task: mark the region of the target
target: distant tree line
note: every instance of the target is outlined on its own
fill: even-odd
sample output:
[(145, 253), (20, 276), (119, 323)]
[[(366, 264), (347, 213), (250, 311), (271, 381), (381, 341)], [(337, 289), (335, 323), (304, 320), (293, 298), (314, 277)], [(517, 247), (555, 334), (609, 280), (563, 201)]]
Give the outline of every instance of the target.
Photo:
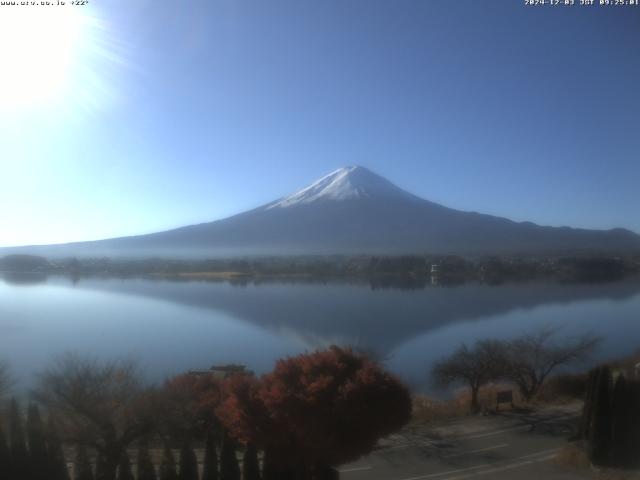
[[(16, 401), (11, 402), (7, 422), (9, 435), (0, 430), (0, 478), (10, 480), (71, 480), (67, 464), (72, 464), (73, 480), (319, 480), (338, 478), (335, 466), (357, 458), (373, 449), (378, 439), (402, 427), (411, 417), (411, 398), (407, 389), (395, 378), (364, 354), (337, 347), (280, 360), (272, 372), (259, 378), (247, 371), (237, 371), (224, 378), (214, 371), (184, 373), (170, 379), (160, 386), (147, 386), (134, 363), (122, 360), (106, 362), (71, 354), (64, 355), (42, 374), (33, 398), (46, 410), (49, 421), (43, 427), (38, 404), (30, 404), (25, 420)], [(195, 449), (202, 453), (199, 461)]]
[(414, 286), (426, 286), (434, 276), (443, 284), (480, 280), (490, 284), (539, 278), (552, 278), (568, 281), (590, 282), (616, 280), (628, 275), (640, 272), (640, 256), (598, 256), (585, 254), (580, 256), (493, 256), (470, 259), (452, 255), (314, 255), (203, 259), (196, 260), (159, 258), (133, 259), (91, 258), (70, 258), (52, 261), (33, 255), (10, 255), (0, 259), (0, 270), (13, 275), (28, 273), (34, 275), (49, 273), (59, 273), (79, 277), (86, 275), (111, 275), (118, 276), (153, 275), (176, 275), (202, 273), (234, 273), (238, 282), (251, 278), (264, 277), (307, 277), (316, 278), (339, 277), (354, 277), (371, 279), (377, 286), (392, 285), (394, 280), (407, 283), (409, 278), (414, 280)]

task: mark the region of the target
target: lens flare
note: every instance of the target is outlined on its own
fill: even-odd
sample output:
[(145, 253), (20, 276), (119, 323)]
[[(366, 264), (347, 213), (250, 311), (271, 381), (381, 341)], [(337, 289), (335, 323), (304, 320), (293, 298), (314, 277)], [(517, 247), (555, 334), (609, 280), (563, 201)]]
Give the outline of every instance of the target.
[(0, 110), (8, 112), (44, 106), (69, 106), (76, 103), (88, 108), (95, 106), (97, 97), (105, 98), (105, 86), (103, 77), (113, 60), (118, 58), (117, 52), (105, 52), (105, 36), (107, 29), (88, 7), (76, 6), (67, 1), (65, 5), (0, 5)]

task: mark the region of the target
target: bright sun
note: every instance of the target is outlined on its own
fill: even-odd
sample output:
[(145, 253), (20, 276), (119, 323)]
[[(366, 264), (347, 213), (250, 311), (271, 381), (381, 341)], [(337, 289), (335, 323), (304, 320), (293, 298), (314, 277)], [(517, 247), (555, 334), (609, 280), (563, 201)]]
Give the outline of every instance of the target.
[(90, 42), (87, 17), (82, 11), (86, 8), (67, 5), (65, 6), (4, 6), (0, 15), (0, 110), (9, 110), (40, 105), (62, 99), (68, 91), (74, 65), (78, 61), (84, 42)]

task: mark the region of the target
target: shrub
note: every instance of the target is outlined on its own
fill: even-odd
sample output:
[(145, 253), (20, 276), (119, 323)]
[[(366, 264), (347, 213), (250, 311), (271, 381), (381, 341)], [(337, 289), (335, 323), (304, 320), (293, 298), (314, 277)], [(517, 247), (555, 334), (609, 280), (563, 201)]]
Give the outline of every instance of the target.
[(336, 346), (329, 349), (280, 360), (272, 373), (264, 376), (260, 381), (253, 379), (232, 379), (228, 384), (226, 399), (218, 410), (220, 419), (234, 437), (245, 443), (254, 443), (264, 449), (271, 463), (281, 469), (293, 469), (303, 473), (317, 466), (324, 467), (344, 463), (371, 451), (379, 438), (386, 436), (400, 428), (409, 421), (411, 414), (411, 400), (408, 390), (394, 377), (363, 355)]

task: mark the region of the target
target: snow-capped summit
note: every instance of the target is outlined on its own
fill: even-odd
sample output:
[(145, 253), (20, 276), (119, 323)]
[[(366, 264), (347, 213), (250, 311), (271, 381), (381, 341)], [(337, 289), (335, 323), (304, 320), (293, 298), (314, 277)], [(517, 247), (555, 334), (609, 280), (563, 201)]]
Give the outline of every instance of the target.
[(334, 171), (302, 189), (267, 206), (266, 209), (284, 208), (327, 200), (338, 201), (367, 198), (388, 198), (392, 197), (408, 199), (414, 196), (396, 186), (384, 178), (361, 166), (347, 166)]

